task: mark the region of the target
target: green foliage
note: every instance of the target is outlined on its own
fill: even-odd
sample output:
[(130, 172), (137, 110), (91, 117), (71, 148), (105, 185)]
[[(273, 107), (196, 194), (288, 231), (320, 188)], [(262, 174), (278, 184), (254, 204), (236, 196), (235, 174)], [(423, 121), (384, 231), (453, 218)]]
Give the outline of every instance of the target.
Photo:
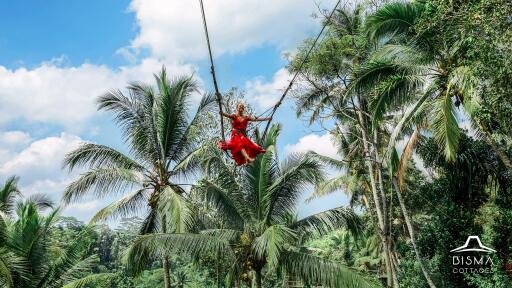
[[(295, 95), (298, 116), (329, 129), (339, 157), (332, 158), (312, 153), (290, 155), (281, 161), (276, 149), (281, 126), (272, 126), (262, 146), (268, 151), (247, 166), (235, 168), (213, 144), (219, 139), (218, 117), (212, 95), (206, 93), (194, 114), (190, 112), (192, 95), (199, 88), (191, 77), (170, 78), (164, 67), (155, 78), (155, 86), (132, 82), (125, 91), (111, 91), (98, 98), (99, 110), (112, 112), (128, 146), (127, 153), (100, 144), (84, 143), (66, 156), (64, 166), (70, 170), (86, 169), (64, 192), (63, 203), (78, 201), (89, 193), (98, 198), (123, 195), (96, 213), (89, 226), (71, 217), (62, 217), (47, 196), (35, 194), (22, 200), (17, 177), (8, 178), (0, 190), (0, 287), (139, 288), (163, 286), (162, 258), (170, 261), (170, 287), (231, 287), (256, 286), (263, 278), (263, 287), (282, 287), (294, 281), (309, 286), (340, 287), (370, 287), (394, 265), (400, 287), (429, 288), (427, 273), (438, 288), (512, 287), (512, 168), (509, 163), (512, 150), (512, 44), (512, 3), (507, 0), (419, 0), (415, 1), (370, 1), (336, 10), (323, 37), (308, 59), (303, 59), (312, 39), (306, 39), (287, 67), (297, 73), (298, 64), (306, 60)], [(488, 274), (452, 273), (450, 250), (471, 235), (477, 235), (500, 253), (493, 254), (494, 269)], [(350, 197), (351, 208), (339, 207), (297, 220), (297, 203), (304, 191), (314, 185), (315, 191), (308, 200), (341, 190)], [(232, 88), (223, 99), (226, 111), (244, 98), (242, 92)], [(190, 190), (178, 183), (200, 177)], [(340, 172), (327, 180), (325, 164)], [(99, 223), (122, 219), (116, 229)], [(260, 132), (254, 128), (253, 138), (260, 140)], [(124, 217), (144, 214), (144, 219)], [(384, 213), (384, 221), (377, 220), (378, 213)], [(389, 248), (382, 245), (389, 239)]]
[(234, 173), (218, 155), (220, 153), (217, 149), (206, 163), (213, 172), (195, 187), (196, 193), (203, 196), (207, 204), (218, 212), (224, 218), (223, 227), (213, 227), (195, 234), (186, 233), (168, 234), (151, 234), (138, 237), (128, 253), (128, 266), (137, 266), (139, 259), (135, 252), (141, 249), (159, 257), (171, 256), (176, 253), (194, 258), (204, 255), (221, 255), (226, 259), (227, 285), (238, 282), (250, 282), (255, 278), (271, 276), (276, 273), (281, 276), (292, 275), (309, 284), (319, 283), (333, 287), (343, 285), (348, 287), (365, 286), (369, 285), (364, 278), (334, 262), (322, 259), (301, 249), (301, 241), (313, 235), (321, 235), (340, 227), (346, 227), (356, 234), (359, 228), (359, 220), (352, 211), (341, 208), (330, 210), (298, 220), (293, 219), (299, 194), (306, 185), (314, 184), (324, 179), (322, 165), (311, 155), (292, 155), (279, 164), (275, 149), (276, 141), (279, 134), (279, 126), (273, 126), (269, 132), (263, 147), (268, 151), (257, 158), (253, 163), (242, 168), (240, 173)]

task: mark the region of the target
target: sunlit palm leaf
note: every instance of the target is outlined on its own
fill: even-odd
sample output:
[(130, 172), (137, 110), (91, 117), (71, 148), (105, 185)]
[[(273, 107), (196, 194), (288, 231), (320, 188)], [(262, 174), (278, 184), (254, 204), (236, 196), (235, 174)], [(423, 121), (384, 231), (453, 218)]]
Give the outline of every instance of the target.
[(231, 192), (224, 190), (212, 183), (207, 180), (202, 180), (197, 187), (201, 193), (205, 196), (207, 201), (213, 205), (217, 209), (221, 212), (221, 215), (226, 217), (232, 224), (237, 225), (243, 221), (244, 217), (247, 219), (251, 217), (251, 214), (245, 206), (244, 208), (242, 197), (235, 197), (236, 192)]
[(195, 221), (194, 216), (193, 209), (191, 203), (185, 199), (183, 195), (175, 190), (177, 189), (170, 186), (166, 186), (163, 190), (160, 196), (158, 206), (160, 213), (165, 216), (165, 220), (168, 227), (167, 229), (173, 233), (184, 233), (190, 230), (193, 226)]
[(77, 280), (71, 282), (66, 284), (67, 285), (62, 286), (62, 288), (80, 288), (91, 287), (91, 285), (103, 285), (106, 283), (108, 283), (114, 279), (117, 275), (113, 273), (98, 273), (96, 274), (92, 274)]
[(356, 287), (378, 287), (373, 285), (363, 277), (348, 268), (343, 267), (338, 264), (309, 254), (298, 252), (285, 252), (282, 262), (282, 269), (287, 273), (294, 276), (311, 285), (322, 285), (328, 287), (345, 287), (349, 288)]
[(278, 267), (279, 263), (280, 255), (288, 245), (295, 243), (297, 239), (296, 231), (283, 225), (272, 225), (265, 230), (260, 236), (255, 239), (252, 248), (258, 258), (263, 259), (268, 263), (268, 269), (272, 270)]
[(434, 111), (432, 111), (432, 128), (436, 142), (444, 151), (445, 156), (448, 161), (453, 161), (456, 157), (457, 148), (460, 137), (460, 131), (455, 114), (454, 106), (450, 94), (450, 88), (447, 88), (445, 95), (435, 100)]
[(337, 229), (346, 228), (355, 236), (359, 235), (362, 229), (360, 220), (353, 210), (343, 207), (332, 209), (312, 215), (297, 221), (291, 227), (305, 235), (309, 235), (311, 233), (315, 233), (318, 235), (323, 235)]
[(136, 238), (128, 250), (126, 256), (127, 265), (130, 267), (137, 266), (140, 259), (137, 252), (138, 249), (142, 249), (148, 251), (149, 255), (156, 257), (170, 256), (179, 253), (195, 257), (212, 253), (220, 252), (221, 254), (229, 259), (234, 260), (235, 257), (230, 247), (228, 242), (223, 239), (209, 235), (197, 234), (189, 234), (185, 233), (177, 234), (166, 234), (156, 233), (154, 234), (142, 235)]
[(392, 156), (395, 149), (396, 143), (399, 136), (402, 133), (405, 126), (408, 125), (411, 120), (418, 111), (421, 111), (421, 108), (425, 102), (431, 95), (431, 91), (427, 90), (412, 106), (408, 108), (408, 109), (404, 114), (393, 130), (388, 141), (387, 154), (389, 160)]
[(106, 221), (112, 219), (118, 219), (118, 217), (125, 217), (129, 215), (133, 215), (140, 211), (143, 207), (147, 206), (148, 194), (148, 190), (144, 189), (140, 189), (127, 195), (103, 208), (94, 215), (90, 222), (91, 223), (95, 223), (101, 221)]
[(421, 137), (420, 130), (419, 126), (418, 128), (417, 126), (413, 133), (409, 138), (405, 147), (400, 157), (400, 159), (397, 172), (397, 176), (400, 187), (402, 188), (404, 182), (406, 171), (408, 167), (409, 160), (410, 160), (417, 145)]
[(18, 186), (19, 177), (15, 176), (10, 176), (6, 181), (0, 189), (0, 211), (7, 214), (11, 214), (13, 211), (16, 198), (21, 195), (19, 191)]
[(337, 177), (333, 178), (321, 183), (316, 187), (314, 192), (306, 199), (306, 203), (310, 203), (311, 201), (322, 197), (333, 193), (340, 190), (344, 191), (347, 189), (343, 189), (346, 187), (347, 179), (346, 175), (342, 175)]
[(92, 143), (84, 143), (76, 149), (66, 155), (64, 161), (64, 166), (71, 170), (79, 167), (96, 168), (120, 168), (131, 169), (143, 172), (144, 168), (136, 162), (125, 155), (110, 147)]
[(365, 29), (371, 38), (378, 38), (389, 35), (393, 33), (405, 33), (412, 32), (411, 30), (419, 17), (424, 12), (424, 4), (419, 1), (414, 1), (412, 2), (396, 2), (387, 4), (380, 8), (374, 13), (366, 18), (365, 25)]
[(157, 127), (158, 135), (163, 154), (170, 159), (175, 160), (174, 156), (180, 151), (179, 144), (187, 129), (188, 124), (187, 120), (187, 96), (196, 91), (197, 85), (191, 77), (181, 77), (169, 82), (165, 69), (162, 69), (161, 73), (155, 76), (159, 91), (158, 112), (155, 114), (158, 116), (157, 123)]
[(95, 168), (97, 169), (92, 169), (82, 174), (79, 178), (68, 185), (64, 192), (63, 199), (63, 203), (69, 203), (80, 198), (81, 197), (91, 190), (98, 197), (103, 197), (110, 194), (111, 195), (117, 193), (122, 193), (136, 185), (142, 183), (142, 175), (137, 171), (121, 168)]
[(319, 161), (308, 155), (297, 155), (290, 155), (284, 162), (280, 170), (280, 173), (268, 189), (268, 192), (272, 200), (267, 219), (276, 220), (285, 217), (295, 209), (296, 202), (300, 196), (302, 190), (309, 185), (323, 182), (325, 178), (323, 167), (319, 162)]

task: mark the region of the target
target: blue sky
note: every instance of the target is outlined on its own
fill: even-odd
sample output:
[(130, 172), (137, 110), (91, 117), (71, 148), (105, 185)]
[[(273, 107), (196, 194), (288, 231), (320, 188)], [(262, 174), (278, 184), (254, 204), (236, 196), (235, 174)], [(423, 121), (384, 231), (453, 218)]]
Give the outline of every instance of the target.
[[(111, 120), (110, 115), (97, 112), (93, 103), (97, 96), (110, 89), (121, 89), (127, 82), (135, 80), (149, 82), (162, 65), (166, 65), (172, 75), (194, 74), (205, 90), (211, 89), (211, 81), (198, 4), (194, 1), (164, 0), (133, 0), (103, 1), (53, 0), (49, 1), (0, 1), (0, 180), (14, 174), (21, 176), (21, 186), (26, 195), (43, 191), (58, 200), (64, 187), (76, 176), (60, 169), (63, 156), (81, 142), (90, 141), (125, 149), (118, 130)], [(206, 10), (221, 90), (237, 87), (247, 92), (249, 102), (256, 111), (264, 111), (278, 99), (290, 76), (284, 68), (286, 63), (282, 53), (291, 52), (306, 37), (312, 37), (319, 29), (319, 22), (310, 16), (316, 11), (316, 1), (310, 0), (297, 2), (292, 0), (269, 1), (205, 0)], [(296, 119), (291, 101), (287, 101), (278, 112), (276, 120), (284, 125), (279, 147), (282, 153), (312, 150), (329, 155), (335, 154), (327, 134)], [(87, 198), (66, 208), (63, 213), (87, 220), (110, 200)], [(302, 204), (299, 213), (304, 215), (346, 203), (341, 193), (307, 204)], [(319, 3), (321, 7), (331, 7), (334, 1), (326, 0)]]

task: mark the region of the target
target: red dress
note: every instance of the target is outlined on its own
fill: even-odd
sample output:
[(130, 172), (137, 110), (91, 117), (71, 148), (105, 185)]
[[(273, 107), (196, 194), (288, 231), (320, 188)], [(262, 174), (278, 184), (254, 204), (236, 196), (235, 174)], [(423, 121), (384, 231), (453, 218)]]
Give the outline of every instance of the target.
[(232, 120), (231, 123), (232, 126), (231, 139), (220, 143), (220, 148), (224, 150), (230, 150), (233, 158), (237, 165), (242, 165), (247, 163), (247, 161), (241, 152), (243, 148), (246, 151), (250, 158), (255, 158), (257, 155), (266, 152), (263, 148), (251, 141), (247, 136), (246, 130), (249, 121), (251, 120), (246, 117), (240, 118), (235, 116)]

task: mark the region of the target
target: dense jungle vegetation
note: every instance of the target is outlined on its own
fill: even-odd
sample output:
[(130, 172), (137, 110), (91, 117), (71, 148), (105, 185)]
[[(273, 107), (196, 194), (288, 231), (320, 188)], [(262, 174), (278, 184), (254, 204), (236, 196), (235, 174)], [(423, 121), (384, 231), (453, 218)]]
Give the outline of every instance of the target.
[[(329, 132), (338, 149), (338, 158), (313, 153), (280, 155), (276, 147), (281, 131), (288, 123), (273, 123), (265, 139), (257, 129), (251, 136), (267, 150), (252, 163), (238, 168), (215, 144), (220, 138), (218, 109), (213, 94), (206, 93), (198, 106), (190, 103), (199, 86), (190, 75), (174, 75), (172, 71), (156, 71), (155, 83), (130, 83), (125, 90), (109, 92), (98, 98), (98, 110), (110, 112), (122, 133), (128, 150), (126, 154), (99, 143), (85, 143), (65, 157), (64, 169), (83, 172), (66, 189), (60, 206), (79, 201), (88, 194), (96, 197), (117, 196), (117, 200), (97, 212), (89, 224), (61, 215), (59, 205), (41, 194), (24, 197), (17, 184), (18, 176), (3, 180), (0, 192), (0, 282), (3, 287), (30, 288), (67, 287), (398, 287), (417, 288), (512, 287), (512, 3), (507, 0), (421, 0), (413, 1), (365, 1), (340, 7), (327, 24), (326, 32), (299, 72), (299, 82), (291, 91), (298, 118), (306, 125), (318, 124)], [(463, 244), (470, 235), (478, 235), (484, 244), (495, 249), (489, 273), (454, 273), (451, 250)], [(328, 210), (303, 218), (298, 217), (299, 198), (310, 186), (315, 188), (308, 201), (339, 191), (349, 196), (351, 205)], [(313, 39), (307, 39), (289, 59), (288, 71), (296, 72)], [(232, 89), (224, 93), (226, 111), (245, 96)], [(186, 181), (194, 181), (192, 186), (180, 185)]]

